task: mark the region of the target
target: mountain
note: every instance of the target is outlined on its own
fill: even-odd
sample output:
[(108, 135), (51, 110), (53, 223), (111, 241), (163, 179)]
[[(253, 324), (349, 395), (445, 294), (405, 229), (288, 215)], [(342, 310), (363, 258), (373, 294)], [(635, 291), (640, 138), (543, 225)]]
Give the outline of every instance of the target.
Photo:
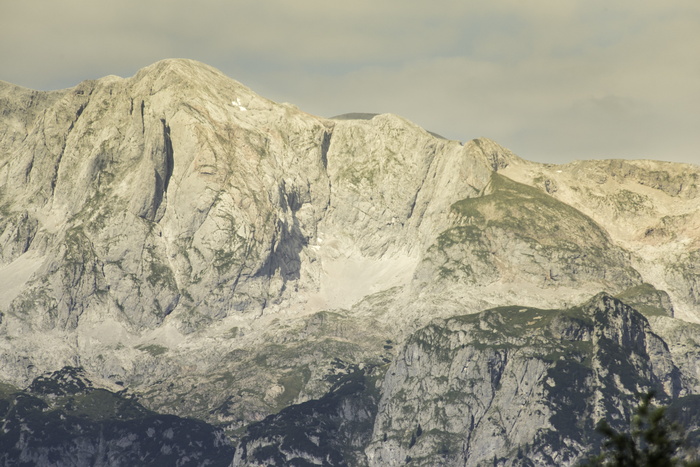
[(228, 465), (235, 451), (221, 430), (200, 421), (184, 419), (171, 415), (157, 415), (122, 394), (95, 387), (80, 368), (67, 367), (36, 379), (25, 392), (6, 386), (0, 387), (0, 406), (3, 413), (3, 433), (0, 437), (0, 460), (5, 465)]
[[(510, 306), (435, 321), (411, 335), (379, 380), (374, 369), (363, 372), (355, 371), (323, 399), (291, 407), (248, 428), (232, 465), (304, 465), (303, 460), (315, 465), (345, 465), (344, 460), (352, 459), (351, 465), (367, 463), (374, 466), (405, 465), (571, 465), (603, 440), (594, 431), (599, 418), (609, 417), (616, 428), (623, 429), (636, 402), (634, 395), (652, 390), (665, 402), (687, 410), (685, 424), (696, 438), (700, 433), (699, 395), (685, 395), (681, 374), (663, 340), (652, 332), (644, 315), (603, 292), (580, 306), (563, 311)], [(364, 426), (373, 419), (372, 428)]]
[[(581, 161), (559, 166), (527, 162), (489, 139), (451, 142), (394, 115), (348, 114), (328, 120), (264, 98), (212, 68), (190, 60), (164, 60), (142, 70), (131, 78), (107, 77), (62, 91), (39, 92), (0, 82), (0, 380), (7, 385), (8, 408), (57, 371), (78, 371), (94, 388), (132, 400), (150, 414), (206, 424), (207, 440), (223, 429), (233, 465), (324, 462), (330, 465), (395, 465), (409, 461), (417, 465), (499, 463), (511, 466), (518, 454), (533, 465), (569, 465), (598, 445), (591, 431), (597, 417), (612, 416), (622, 424), (630, 415), (634, 392), (655, 387), (666, 403), (692, 408), (683, 412), (694, 430), (700, 384), (700, 166), (646, 161)], [(40, 397), (50, 414), (67, 410)], [(180, 455), (197, 465), (197, 450)], [(5, 424), (17, 415), (4, 409)], [(573, 409), (580, 421), (564, 420)], [(575, 385), (571, 393), (551, 388)]]

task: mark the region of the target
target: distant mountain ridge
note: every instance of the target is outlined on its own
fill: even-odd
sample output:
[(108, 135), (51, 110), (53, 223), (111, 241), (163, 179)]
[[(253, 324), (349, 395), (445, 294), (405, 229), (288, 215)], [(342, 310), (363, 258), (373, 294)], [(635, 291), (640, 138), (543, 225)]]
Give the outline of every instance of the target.
[[(61, 91), (39, 92), (0, 82), (0, 381), (13, 386), (8, 395), (61, 368), (79, 368), (96, 387), (116, 393), (124, 389), (150, 411), (200, 419), (225, 431), (235, 449), (234, 465), (283, 464), (293, 456), (330, 465), (401, 465), (475, 465), (495, 459), (499, 465), (571, 465), (592, 446), (591, 424), (597, 416), (629, 417), (633, 391), (657, 386), (671, 404), (700, 392), (700, 187), (700, 166), (650, 161), (580, 161), (558, 166), (526, 161), (491, 140), (449, 141), (392, 114), (345, 114), (328, 120), (266, 99), (207, 65), (175, 58), (148, 66), (130, 78), (108, 77)], [(565, 362), (587, 360), (585, 381), (573, 379), (586, 403), (580, 427), (555, 443), (529, 429), (508, 436), (462, 427), (463, 417), (484, 401), (507, 393), (490, 382), (469, 399), (449, 400), (457, 384), (486, 385), (483, 371), (509, 355), (546, 373), (559, 364), (537, 349), (558, 339), (577, 343), (556, 350)], [(402, 400), (404, 366), (419, 353), (429, 360), (460, 362), (462, 351), (429, 333), (458, 337), (475, 358), (473, 377), (457, 379), (451, 366), (420, 367), (412, 377), (441, 421), (427, 416), (417, 398)], [(634, 330), (641, 342), (635, 361), (610, 363), (599, 335), (626, 335)], [(550, 392), (548, 379), (533, 378), (530, 403), (549, 407), (538, 416), (559, 418), (565, 404)], [(316, 419), (339, 431), (323, 452), (311, 426)], [(622, 318), (603, 325), (589, 317), (602, 310)], [(633, 376), (601, 386), (605, 371)], [(524, 420), (502, 407), (503, 416), (516, 425)], [(513, 461), (516, 453), (531, 453), (530, 464)], [(476, 331), (474, 319), (492, 329)], [(294, 442), (279, 433), (297, 432)], [(610, 406), (598, 402), (618, 397)]]

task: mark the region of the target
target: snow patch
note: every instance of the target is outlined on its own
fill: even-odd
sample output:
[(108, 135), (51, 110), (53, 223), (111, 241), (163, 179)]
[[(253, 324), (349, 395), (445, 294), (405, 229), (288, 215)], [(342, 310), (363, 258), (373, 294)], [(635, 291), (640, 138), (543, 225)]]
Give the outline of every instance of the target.
[(231, 102), (231, 104), (235, 107), (236, 107), (241, 111), (247, 111), (247, 108), (243, 107), (240, 101), (240, 98), (236, 98), (236, 100)]
[[(379, 258), (366, 257), (356, 253), (347, 256), (341, 255), (337, 256), (326, 251), (321, 254), (321, 263), (322, 267), (319, 294), (314, 298), (321, 309), (349, 308), (369, 295), (409, 283), (420, 259), (405, 252), (395, 252)], [(310, 299), (311, 304), (315, 301)]]
[(44, 256), (39, 256), (33, 252), (27, 252), (5, 266), (0, 267), (0, 282), (3, 286), (0, 296), (0, 309), (6, 309), (10, 304), (25, 288), (25, 286), (31, 277), (41, 266), (45, 258)]

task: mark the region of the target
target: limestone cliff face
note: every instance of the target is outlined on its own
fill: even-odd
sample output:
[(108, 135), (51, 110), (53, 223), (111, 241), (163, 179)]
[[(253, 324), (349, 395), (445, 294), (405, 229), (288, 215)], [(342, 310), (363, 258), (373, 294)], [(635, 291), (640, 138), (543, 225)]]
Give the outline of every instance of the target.
[(516, 306), (495, 308), (483, 312), (437, 320), (411, 335), (389, 365), (347, 372), (324, 398), (295, 405), (246, 428), (231, 466), (314, 464), (386, 466), (411, 464), (429, 466), (528, 465), (549, 466), (574, 465), (600, 446), (601, 438), (593, 430), (599, 419), (605, 419), (618, 429), (627, 429), (637, 394), (654, 390), (660, 401), (678, 407), (688, 432), (696, 431), (700, 418), (696, 396), (687, 395), (692, 389), (664, 340), (653, 332), (645, 316), (610, 295), (601, 293), (579, 306), (565, 310), (547, 310)]
[[(30, 280), (22, 294), (11, 299), (13, 312), (22, 313), (22, 304), (43, 297), (41, 318), (34, 324), (49, 329), (74, 329), (85, 311), (100, 307), (123, 320), (136, 330), (155, 328), (174, 310), (189, 310), (191, 318), (180, 320), (191, 324), (223, 317), (233, 310), (255, 312), (284, 297), (287, 282), (315, 285), (316, 268), (308, 267), (318, 256), (325, 231), (344, 253), (379, 258), (389, 250), (417, 252), (432, 239), (435, 221), (454, 198), (475, 195), (490, 177), (487, 161), (468, 156), (460, 143), (439, 140), (397, 116), (379, 116), (369, 122), (321, 120), (290, 107), (275, 104), (202, 64), (173, 59), (146, 68), (130, 79), (107, 78), (54, 93), (36, 93), (4, 84), (5, 112), (2, 151), (4, 265), (28, 252), (41, 260), (41, 281)], [(64, 268), (76, 262), (81, 268)]]
[[(38, 92), (0, 82), (0, 380), (24, 388), (40, 375), (68, 366), (83, 367), (90, 377), (107, 385), (119, 382), (151, 409), (200, 418), (238, 431), (289, 406), (321, 399), (333, 391), (339, 365), (384, 368), (407, 338), (433, 321), (504, 305), (566, 309), (604, 290), (648, 314), (660, 335), (683, 335), (684, 347), (666, 339), (686, 393), (697, 391), (697, 370), (688, 356), (697, 341), (695, 327), (683, 328), (673, 316), (700, 321), (698, 270), (700, 171), (696, 166), (642, 162), (603, 161), (551, 166), (527, 162), (492, 141), (481, 139), (463, 143), (437, 137), (400, 117), (391, 114), (330, 119), (309, 115), (293, 106), (269, 101), (212, 68), (190, 60), (163, 60), (129, 78), (107, 77), (60, 91)], [(392, 456), (376, 446), (373, 456)]]
[(560, 166), (527, 163), (511, 164), (503, 173), (513, 179), (539, 188), (553, 197), (578, 209), (604, 228), (614, 241), (631, 253), (633, 266), (644, 276), (646, 282), (652, 283), (659, 289), (667, 291), (673, 300), (677, 316), (698, 323), (698, 286), (700, 278), (696, 267), (700, 245), (697, 233), (700, 229), (700, 176), (697, 166), (644, 160), (639, 161), (608, 160), (604, 161), (578, 161)]
[[(45, 297), (38, 327), (74, 329), (84, 312), (104, 309), (136, 330), (156, 327), (176, 308), (190, 310), (194, 322), (223, 316), (231, 309), (259, 310), (269, 298), (275, 298), (283, 284), (268, 284), (276, 270), (282, 282), (299, 274), (298, 252), (288, 244), (303, 244), (319, 215), (307, 205), (327, 205), (329, 184), (323, 179), (322, 145), (328, 129), (317, 119), (298, 119), (299, 112), (273, 105), (206, 66), (185, 61), (166, 61), (150, 67), (129, 80), (109, 79), (84, 83), (64, 93), (50, 107), (35, 110), (39, 117), (25, 123), (22, 141), (4, 149), (4, 200), (27, 200), (18, 216), (27, 217), (25, 232), (15, 235), (15, 252), (23, 249), (45, 258), (40, 270), (41, 281), (31, 281), (9, 309), (20, 314), (24, 302), (37, 303), (36, 297)], [(281, 134), (278, 121), (284, 121), (285, 135)], [(262, 117), (245, 118), (254, 112)]]
[(512, 307), (502, 308), (436, 322), (414, 334), (387, 370), (372, 441), (367, 450), (370, 465), (402, 465), (408, 457), (417, 465), (477, 465), (490, 463), (495, 457), (502, 465), (518, 465), (518, 459), (528, 458), (537, 465), (573, 465), (593, 441), (591, 434), (597, 420), (606, 417), (616, 420), (628, 420), (634, 394), (654, 389), (668, 399), (676, 397), (681, 389), (680, 375), (664, 342), (652, 333), (646, 320), (634, 310), (609, 296), (599, 295), (579, 308), (564, 312)]
[(473, 197), (458, 201), (450, 206), (450, 214), (454, 219), (452, 225), (440, 234), (425, 256), (418, 273), (424, 280), (423, 287), (431, 287), (436, 276), (452, 284), (452, 288), (468, 287), (473, 284), (494, 283), (501, 289), (524, 283), (542, 289), (568, 287), (581, 293), (599, 290), (621, 291), (641, 283), (641, 277), (632, 267), (628, 253), (616, 246), (607, 233), (587, 216), (532, 187), (522, 185), (494, 172), (480, 197)]

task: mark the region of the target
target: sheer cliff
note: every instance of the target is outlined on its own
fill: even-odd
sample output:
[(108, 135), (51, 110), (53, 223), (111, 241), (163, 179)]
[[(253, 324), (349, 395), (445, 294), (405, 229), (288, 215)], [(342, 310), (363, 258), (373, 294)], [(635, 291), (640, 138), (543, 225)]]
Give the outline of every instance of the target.
[[(96, 386), (115, 393), (124, 390), (148, 410), (201, 420), (221, 427), (239, 446), (236, 459), (263, 446), (259, 438), (265, 426), (290, 426), (284, 414), (334, 412), (336, 459), (349, 464), (424, 458), (427, 466), (439, 443), (427, 436), (413, 442), (424, 454), (412, 455), (403, 442), (410, 424), (418, 419), (423, 432), (442, 430), (450, 440), (451, 460), (469, 463), (492, 454), (503, 458), (532, 433), (502, 437), (487, 450), (485, 429), (469, 430), (455, 421), (433, 426), (409, 403), (403, 412), (390, 411), (407, 356), (431, 326), (448, 327), (428, 352), (455, 352), (447, 331), (458, 324), (472, 336), (477, 318), (520, 334), (525, 347), (533, 345), (528, 333), (552, 340), (551, 328), (518, 327), (496, 307), (516, 306), (538, 323), (533, 310), (569, 310), (536, 315), (550, 323), (579, 313), (583, 334), (558, 350), (565, 358), (601, 364), (591, 348), (572, 357), (574, 346), (593, 346), (597, 315), (581, 305), (603, 291), (647, 316), (642, 333), (657, 349), (634, 357), (641, 388), (661, 385), (670, 400), (698, 393), (700, 374), (696, 362), (700, 315), (700, 166), (644, 161), (589, 161), (557, 166), (527, 162), (488, 138), (462, 142), (443, 139), (395, 115), (350, 114), (333, 120), (310, 115), (292, 105), (271, 102), (205, 64), (179, 59), (159, 62), (128, 78), (110, 76), (61, 91), (38, 92), (0, 81), (0, 380), (16, 388), (29, 388), (33, 381), (66, 367), (81, 369)], [(476, 361), (509, 357), (513, 375), (530, 367), (554, 371), (543, 355), (500, 351), (505, 336), (471, 350)], [(589, 372), (580, 396), (592, 401), (615, 394), (619, 416), (627, 417), (630, 385), (605, 386)], [(576, 446), (538, 457), (542, 464), (565, 455), (572, 459), (585, 451), (585, 438), (575, 436)], [(464, 384), (437, 363), (433, 366), (450, 387)], [(547, 404), (550, 396), (543, 388), (527, 404)], [(590, 401), (586, 416), (604, 414)], [(630, 323), (609, 324), (619, 333)], [(456, 414), (477, 409), (449, 408)], [(471, 379), (483, 376), (478, 364)], [(494, 390), (483, 387), (478, 398)]]

